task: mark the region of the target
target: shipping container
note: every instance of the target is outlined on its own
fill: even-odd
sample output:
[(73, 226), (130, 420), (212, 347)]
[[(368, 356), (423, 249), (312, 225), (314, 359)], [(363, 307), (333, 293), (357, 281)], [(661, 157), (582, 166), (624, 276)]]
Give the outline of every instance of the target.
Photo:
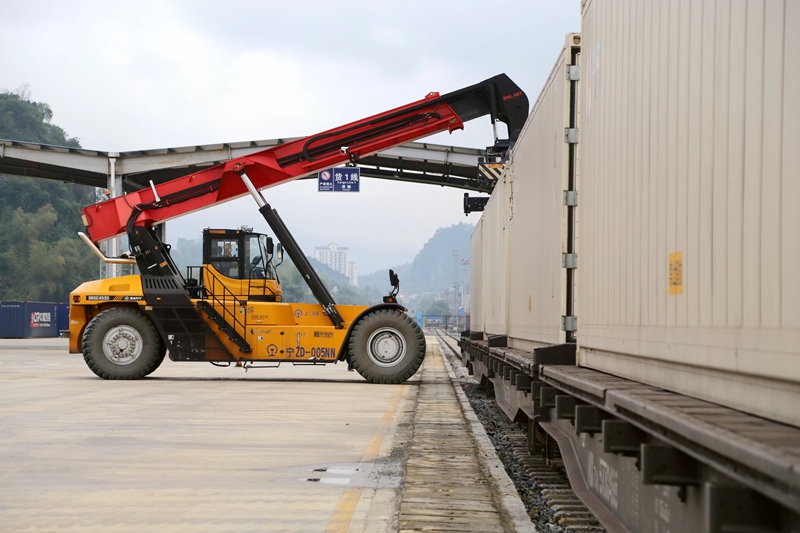
[(605, 2), (588, 0), (583, 3), (580, 127), (580, 193), (578, 319), (579, 364), (781, 421), (800, 425), (800, 192), (800, 62), (800, 1)]
[(566, 265), (567, 260), (572, 261), (572, 222), (569, 215), (575, 196), (565, 194), (574, 191), (574, 175), (575, 139), (565, 133), (576, 126), (572, 105), (578, 88), (577, 71), (568, 68), (577, 64), (581, 37), (577, 34), (567, 34), (565, 45), (511, 153), (510, 169), (507, 175), (509, 188), (507, 265), (508, 269), (508, 341), (510, 347), (531, 351), (538, 346), (562, 343), (568, 340), (563, 325), (563, 317), (572, 315), (572, 264)]
[(481, 284), (482, 292), (481, 299), (483, 307), (483, 332), (487, 335), (507, 335), (507, 308), (506, 304), (507, 286), (506, 282), (507, 262), (507, 218), (508, 198), (507, 174), (510, 167), (506, 166), (502, 176), (494, 188), (491, 196), (485, 207), (481, 220), (483, 224), (482, 265), (482, 275)]
[(11, 302), (0, 302), (0, 338), (22, 338), (55, 337), (59, 336), (59, 304), (46, 302)]
[[(510, 155), (501, 178), (493, 191), (479, 224), (472, 236), (473, 286), (471, 306), (473, 314), (471, 329), (490, 335), (507, 335), (509, 347), (525, 350), (569, 341), (563, 319), (573, 316), (572, 265), (567, 265), (568, 256), (573, 254), (573, 221), (570, 215), (575, 199), (575, 179), (576, 145), (566, 130), (577, 127), (575, 111), (578, 89), (577, 70), (571, 71), (568, 67), (577, 66), (581, 38), (579, 34), (567, 34), (565, 45)], [(475, 258), (479, 250), (482, 263), (475, 270)], [(477, 246), (476, 239), (484, 240), (481, 247)]]
[(57, 306), (57, 327), (60, 332), (69, 330), (69, 303), (58, 303)]
[(482, 289), (482, 271), (483, 223), (482, 218), (478, 220), (471, 236), (470, 277), (470, 305), (469, 330), (484, 332)]

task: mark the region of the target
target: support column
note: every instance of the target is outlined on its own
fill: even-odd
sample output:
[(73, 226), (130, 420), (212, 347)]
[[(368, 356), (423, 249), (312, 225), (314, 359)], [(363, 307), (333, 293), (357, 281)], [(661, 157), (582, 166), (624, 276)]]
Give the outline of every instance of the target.
[[(116, 172), (116, 161), (120, 153), (113, 152), (109, 152), (109, 163), (108, 186), (111, 198), (115, 198), (123, 194), (121, 175), (119, 177)], [(119, 257), (121, 245), (121, 237), (116, 237), (108, 241), (107, 250), (108, 257)], [(119, 276), (121, 273), (121, 265), (115, 264), (108, 264), (106, 267), (106, 278)]]

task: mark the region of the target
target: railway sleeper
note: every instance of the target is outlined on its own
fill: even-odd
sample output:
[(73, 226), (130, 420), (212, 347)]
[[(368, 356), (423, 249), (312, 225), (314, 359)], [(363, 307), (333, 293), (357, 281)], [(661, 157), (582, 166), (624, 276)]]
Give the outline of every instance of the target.
[(557, 510), (570, 508), (571, 509), (577, 509), (588, 514), (592, 514), (588, 510), (579, 499), (574, 497), (569, 499), (545, 498), (552, 509)]
[(602, 526), (589, 524), (570, 524), (569, 528), (572, 533), (596, 533), (600, 531), (605, 531)]
[(568, 497), (575, 497), (574, 493), (569, 489), (556, 489), (552, 490), (542, 491), (542, 494), (545, 499), (554, 500), (562, 499)]

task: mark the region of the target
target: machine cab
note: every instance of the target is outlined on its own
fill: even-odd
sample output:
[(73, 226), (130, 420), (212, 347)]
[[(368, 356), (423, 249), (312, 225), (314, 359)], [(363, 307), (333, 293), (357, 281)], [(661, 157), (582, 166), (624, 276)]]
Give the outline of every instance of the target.
[(203, 252), (202, 283), (206, 293), (217, 294), (221, 291), (229, 291), (238, 297), (244, 297), (250, 300), (281, 301), (281, 291), (273, 259), (275, 247), (271, 238), (264, 234), (254, 233), (247, 228), (235, 229), (208, 229), (203, 230)]

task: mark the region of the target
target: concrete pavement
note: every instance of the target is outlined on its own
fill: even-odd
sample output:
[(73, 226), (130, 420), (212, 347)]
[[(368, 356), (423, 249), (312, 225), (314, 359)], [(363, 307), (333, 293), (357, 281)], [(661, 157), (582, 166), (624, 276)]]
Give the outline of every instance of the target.
[(90, 372), (79, 355), (66, 354), (66, 339), (2, 340), (0, 347), (0, 531), (98, 531), (389, 531), (387, 518), (396, 515), (403, 457), (394, 440), (407, 431), (417, 388), (416, 382), (393, 386), (369, 384), (341, 365), (322, 367), (285, 367), (261, 370), (221, 369), (208, 364), (166, 362), (148, 379), (136, 381), (103, 381)]

